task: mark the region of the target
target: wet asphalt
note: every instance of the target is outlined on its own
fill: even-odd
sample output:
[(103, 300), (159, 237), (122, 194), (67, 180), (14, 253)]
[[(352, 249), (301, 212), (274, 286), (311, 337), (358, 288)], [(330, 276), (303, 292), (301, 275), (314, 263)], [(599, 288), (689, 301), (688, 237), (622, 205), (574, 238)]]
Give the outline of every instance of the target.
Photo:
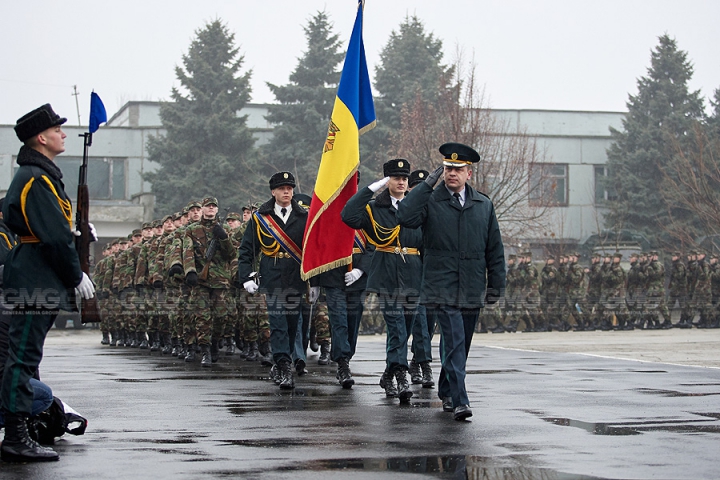
[[(251, 478), (258, 479), (363, 478), (532, 479), (659, 478), (677, 479), (718, 478), (720, 443), (720, 369), (596, 357), (574, 353), (557, 353), (474, 346), (469, 357), (467, 383), (474, 415), (468, 422), (457, 422), (443, 411), (435, 390), (413, 385), (414, 396), (408, 405), (400, 405), (397, 399), (386, 399), (377, 382), (384, 367), (384, 337), (362, 337), (351, 365), (356, 383), (351, 390), (342, 390), (335, 380), (335, 365), (317, 366), (317, 353), (308, 357), (309, 374), (297, 379), (294, 392), (282, 392), (268, 378), (269, 369), (237, 357), (223, 357), (210, 369), (132, 348), (100, 346), (98, 331), (83, 330), (48, 339), (41, 369), (42, 377), (62, 399), (90, 420), (85, 436), (64, 435), (55, 446), (61, 461), (43, 464), (0, 464), (0, 479), (144, 479)], [(588, 340), (597, 333), (567, 333)], [(436, 381), (440, 366), (436, 358), (433, 367)]]

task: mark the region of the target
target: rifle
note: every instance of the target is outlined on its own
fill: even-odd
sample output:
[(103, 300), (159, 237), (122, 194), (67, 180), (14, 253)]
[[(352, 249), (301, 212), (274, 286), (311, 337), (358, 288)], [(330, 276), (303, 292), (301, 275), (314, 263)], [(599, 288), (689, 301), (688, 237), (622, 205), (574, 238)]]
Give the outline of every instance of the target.
[[(203, 281), (207, 280), (210, 265), (218, 247), (218, 238), (214, 238), (209, 242), (205, 257), (205, 264), (202, 270), (198, 276), (198, 279)], [(225, 221), (225, 218), (229, 212), (229, 207), (225, 209), (224, 214), (222, 218), (218, 218), (219, 223), (222, 227)]]
[[(90, 246), (91, 238), (89, 226), (89, 193), (87, 181), (88, 155), (88, 149), (92, 142), (92, 133), (87, 132), (79, 135), (84, 138), (84, 145), (83, 160), (79, 170), (78, 192), (77, 196), (76, 213), (76, 227), (80, 234), (75, 240), (75, 245), (80, 261), (81, 270), (89, 276), (90, 274)], [(82, 324), (100, 322), (101, 318), (97, 302), (97, 296), (90, 299), (81, 299), (80, 311)]]

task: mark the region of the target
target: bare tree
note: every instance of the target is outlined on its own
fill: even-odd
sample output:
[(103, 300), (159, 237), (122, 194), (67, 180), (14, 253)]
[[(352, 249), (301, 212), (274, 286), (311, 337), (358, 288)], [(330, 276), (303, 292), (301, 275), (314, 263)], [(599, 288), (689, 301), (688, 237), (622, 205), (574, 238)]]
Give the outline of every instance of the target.
[(663, 184), (661, 190), (671, 221), (658, 226), (683, 245), (694, 245), (695, 239), (702, 235), (714, 235), (720, 233), (720, 136), (708, 135), (707, 126), (697, 122), (690, 133), (692, 143), (681, 147), (677, 141), (672, 142), (675, 151), (674, 160), (661, 169), (663, 174)]
[(504, 237), (510, 241), (540, 236), (547, 230), (549, 220), (548, 215), (554, 197), (553, 186), (539, 178), (532, 178), (533, 167), (545, 163), (545, 152), (524, 129), (512, 125), (510, 120), (503, 118), (488, 107), (484, 90), (477, 83), (475, 64), (471, 62), (466, 65), (459, 52), (454, 69), (453, 88), (447, 89), (436, 104), (427, 103), (418, 92), (413, 102), (406, 104), (402, 109), (400, 130), (395, 133), (392, 144), (396, 156), (407, 158), (415, 168), (423, 168), (432, 171), (438, 166), (438, 146), (451, 140), (469, 145), (477, 150), (482, 160), (474, 166), (471, 182), (476, 189), (488, 195), (493, 201), (498, 219), (502, 225)]

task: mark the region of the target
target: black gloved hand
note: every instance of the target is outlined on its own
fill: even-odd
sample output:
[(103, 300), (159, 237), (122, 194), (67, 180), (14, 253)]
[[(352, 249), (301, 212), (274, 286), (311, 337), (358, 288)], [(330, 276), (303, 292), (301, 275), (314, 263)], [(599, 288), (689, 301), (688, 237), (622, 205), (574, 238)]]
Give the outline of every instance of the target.
[(185, 280), (186, 284), (192, 287), (197, 286), (198, 284), (198, 274), (195, 272), (191, 272), (186, 275), (186, 279)]
[(492, 305), (498, 302), (500, 299), (502, 295), (495, 289), (488, 289), (486, 293), (485, 302), (488, 305)]
[(226, 232), (223, 227), (219, 224), (215, 224), (212, 230), (212, 232), (215, 238), (217, 238), (221, 240), (228, 238), (228, 236)]
[(163, 287), (163, 282), (159, 280), (157, 280), (153, 282), (153, 288), (158, 289), (162, 289)]
[(444, 171), (444, 166), (440, 166), (435, 170), (431, 173), (429, 174), (425, 180), (425, 184), (426, 183), (432, 187), (434, 187), (437, 182)]
[(182, 275), (184, 272), (182, 266), (178, 264), (175, 264), (169, 269), (168, 274), (169, 277), (172, 277), (176, 275)]
[(119, 291), (117, 287), (111, 287), (111, 289), (110, 289), (112, 293), (112, 294), (117, 295), (118, 295)]

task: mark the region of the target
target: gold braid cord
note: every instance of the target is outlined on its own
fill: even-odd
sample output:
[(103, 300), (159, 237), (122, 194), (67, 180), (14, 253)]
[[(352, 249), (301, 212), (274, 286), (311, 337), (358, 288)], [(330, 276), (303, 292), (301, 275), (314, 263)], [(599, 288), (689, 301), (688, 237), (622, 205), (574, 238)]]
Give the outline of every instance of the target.
[(368, 241), (377, 247), (386, 247), (395, 242), (400, 247), (399, 239), (400, 225), (398, 225), (393, 228), (388, 228), (381, 225), (376, 222), (373, 217), (372, 210), (369, 205), (366, 205), (366, 211), (367, 211), (371, 222), (373, 226), (373, 233), (372, 235), (365, 231), (366, 236)]
[[(260, 244), (260, 248), (262, 253), (267, 256), (273, 256), (277, 254), (281, 247), (279, 243), (275, 240), (273, 236), (263, 230), (259, 222), (256, 223), (257, 236), (259, 240)], [(271, 243), (266, 244), (264, 239), (271, 239)]]

